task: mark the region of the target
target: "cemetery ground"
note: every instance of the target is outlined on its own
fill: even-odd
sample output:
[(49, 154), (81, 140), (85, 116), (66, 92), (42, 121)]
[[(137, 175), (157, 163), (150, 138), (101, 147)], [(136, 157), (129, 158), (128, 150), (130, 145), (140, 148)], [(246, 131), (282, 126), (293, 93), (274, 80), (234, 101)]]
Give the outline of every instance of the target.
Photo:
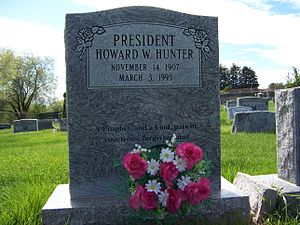
[[(67, 132), (54, 132), (51, 130), (46, 130), (34, 132), (24, 132), (13, 134), (12, 129), (0, 130), (0, 224), (10, 225), (13, 224), (41, 224), (41, 210), (51, 193), (58, 184), (68, 183), (68, 159), (67, 136)], [(231, 123), (227, 118), (227, 113), (223, 107), (221, 109), (221, 130), (222, 152), (222, 175), (232, 183), (237, 171), (242, 172), (252, 175), (269, 174), (273, 174), (277, 173), (276, 162), (276, 135), (273, 133), (245, 133), (231, 134)], [(299, 224), (299, 218), (285, 216), (285, 207), (282, 208), (270, 215), (264, 224)], [(269, 110), (274, 111), (274, 103), (270, 103)]]

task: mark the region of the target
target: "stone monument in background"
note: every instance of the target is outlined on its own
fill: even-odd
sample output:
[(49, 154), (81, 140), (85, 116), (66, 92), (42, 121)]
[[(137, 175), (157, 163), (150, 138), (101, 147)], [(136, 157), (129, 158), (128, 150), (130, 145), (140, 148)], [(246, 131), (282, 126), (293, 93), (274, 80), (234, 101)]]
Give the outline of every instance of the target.
[(300, 87), (296, 88), (277, 91), (275, 91), (276, 109), (276, 122), (277, 145), (278, 167), (278, 177), (300, 186)]
[(162, 9), (147, 7), (129, 7), (99, 12), (80, 14), (70, 14), (66, 16), (65, 39), (66, 48), (68, 128), (70, 184), (58, 186), (43, 209), (43, 224), (63, 224), (67, 219), (74, 224), (98, 223), (103, 224), (125, 224), (125, 215), (129, 209), (129, 194), (124, 198), (120, 198), (120, 190), (127, 178), (114, 164), (137, 143), (147, 147), (162, 143), (176, 133), (178, 142), (191, 141), (203, 148), (204, 156), (212, 161), (213, 173), (211, 180), (213, 201), (210, 207), (203, 209), (202, 213), (207, 217), (224, 217), (226, 213), (231, 214), (237, 210), (247, 217), (249, 210), (247, 203), (248, 198), (233, 187), (224, 179), (221, 192), (220, 159), (219, 65), (218, 32), (217, 18), (197, 16)]

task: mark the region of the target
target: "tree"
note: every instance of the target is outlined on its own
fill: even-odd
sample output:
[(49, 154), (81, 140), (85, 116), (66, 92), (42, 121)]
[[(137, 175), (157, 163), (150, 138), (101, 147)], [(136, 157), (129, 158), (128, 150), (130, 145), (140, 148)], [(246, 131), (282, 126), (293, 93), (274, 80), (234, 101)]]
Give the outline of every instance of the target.
[(239, 80), (241, 72), (241, 68), (233, 63), (229, 70), (230, 72), (230, 78), (229, 82), (232, 88), (234, 89), (239, 88), (240, 84), (239, 85)]
[(18, 56), (11, 50), (0, 49), (0, 98), (4, 100), (10, 107), (10, 111), (14, 113), (18, 119), (26, 118), (28, 112), (31, 105), (35, 100), (37, 102), (41, 99), (48, 98), (54, 91), (56, 83), (56, 78), (53, 73), (53, 60), (47, 57), (43, 58), (28, 55)]
[(287, 80), (286, 87), (289, 88), (300, 86), (300, 73), (298, 68), (294, 67), (292, 67), (293, 69), (293, 73), (291, 78), (288, 74)]
[(236, 89), (241, 88), (255, 88), (259, 86), (257, 79), (256, 72), (249, 67), (245, 66), (242, 68), (233, 63), (231, 67), (229, 69), (224, 66), (220, 64), (219, 71), (220, 69), (220, 90)]
[(284, 89), (285, 87), (283, 83), (270, 83), (268, 87), (268, 89), (272, 91), (278, 89)]
[(59, 100), (56, 98), (55, 98), (51, 100), (47, 107), (47, 111), (50, 112), (62, 112), (63, 110), (63, 104), (64, 100)]
[(243, 88), (257, 88), (259, 85), (257, 79), (257, 77), (255, 71), (250, 68), (251, 67), (244, 66), (241, 71), (241, 74), (239, 79), (240, 81), (240, 87)]
[(230, 74), (228, 68), (227, 68), (221, 64), (220, 64), (219, 68), (220, 74), (220, 90), (224, 90), (229, 84)]
[(66, 113), (66, 92), (64, 92), (63, 97), (64, 97), (63, 104), (63, 110), (62, 111), (61, 118), (66, 118), (67, 114)]

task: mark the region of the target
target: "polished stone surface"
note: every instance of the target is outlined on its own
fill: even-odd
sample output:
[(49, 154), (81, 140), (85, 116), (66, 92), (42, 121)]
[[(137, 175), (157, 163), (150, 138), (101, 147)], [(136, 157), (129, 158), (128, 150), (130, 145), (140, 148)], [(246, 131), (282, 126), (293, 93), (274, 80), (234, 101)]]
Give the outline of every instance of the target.
[(237, 99), (230, 99), (232, 100), (227, 100), (225, 104), (225, 106), (228, 110), (229, 107), (236, 107), (237, 105)]
[[(211, 178), (213, 195), (219, 195), (220, 189), (220, 143), (219, 78), (218, 31), (217, 18), (190, 15), (163, 9), (148, 7), (129, 7), (97, 12), (78, 14), (67, 14), (66, 19), (65, 35), (67, 80), (67, 106), (70, 177), (70, 188), (72, 199), (92, 199), (99, 198), (115, 200), (117, 189), (127, 177), (119, 168), (113, 166), (126, 152), (131, 151), (136, 143), (147, 147), (164, 142), (176, 133), (178, 142), (189, 141), (196, 143), (203, 148), (205, 157), (212, 161), (214, 170)], [(145, 54), (149, 51), (149, 58)]]
[(22, 119), (20, 120), (15, 120), (13, 121), (14, 133), (20, 132), (37, 131), (38, 129), (38, 120), (36, 119)]
[(237, 106), (233, 107), (230, 107), (226, 110), (228, 110), (228, 119), (232, 120), (234, 119), (234, 115), (239, 112), (242, 112), (253, 111), (251, 107)]
[(275, 124), (275, 114), (274, 112), (264, 111), (248, 111), (246, 112), (241, 112), (235, 113), (235, 114), (232, 126), (232, 133), (243, 132), (275, 132), (276, 127)]
[(237, 106), (243, 106), (250, 107), (254, 110), (268, 110), (268, 98), (254, 97), (248, 96), (250, 97), (241, 97), (237, 98)]

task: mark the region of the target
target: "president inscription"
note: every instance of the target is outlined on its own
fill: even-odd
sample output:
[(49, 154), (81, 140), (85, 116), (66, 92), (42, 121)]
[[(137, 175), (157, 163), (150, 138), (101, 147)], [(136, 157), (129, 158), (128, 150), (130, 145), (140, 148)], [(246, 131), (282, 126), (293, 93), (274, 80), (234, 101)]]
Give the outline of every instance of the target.
[[(166, 86), (179, 87), (183, 86), (190, 87), (197, 87), (202, 86), (202, 58), (207, 61), (210, 51), (208, 35), (203, 31), (191, 28), (187, 29), (161, 24), (127, 23), (129, 24), (116, 25), (103, 27), (101, 26), (94, 26), (90, 28), (84, 28), (79, 31), (77, 37), (77, 45), (76, 50), (81, 52), (81, 60), (86, 52), (87, 59), (88, 88), (107, 87), (153, 87)], [(194, 37), (194, 43), (192, 40), (189, 36)]]

